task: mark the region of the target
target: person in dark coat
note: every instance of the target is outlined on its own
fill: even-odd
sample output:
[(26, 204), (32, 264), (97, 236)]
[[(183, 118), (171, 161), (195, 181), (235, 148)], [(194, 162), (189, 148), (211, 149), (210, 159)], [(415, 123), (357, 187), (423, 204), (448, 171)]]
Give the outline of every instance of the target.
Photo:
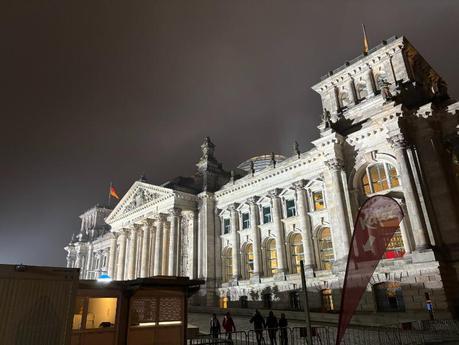
[(270, 340), (270, 344), (273, 345), (277, 345), (277, 340), (276, 335), (278, 328), (278, 321), (276, 317), (274, 315), (272, 311), (270, 311), (268, 316), (266, 320), (266, 328), (268, 329), (268, 333)]
[(257, 309), (255, 313), (250, 320), (251, 321), (249, 322), (254, 324), (254, 329), (256, 336), (257, 345), (261, 345), (263, 340), (263, 344), (264, 343), (263, 334), (263, 330), (266, 326), (265, 321), (263, 317)]
[(227, 339), (230, 340), (232, 339), (231, 333), (234, 332), (236, 332), (236, 329), (235, 324), (229, 312), (227, 312), (224, 317), (222, 324), (223, 328), (224, 328), (227, 335)]
[(281, 313), (281, 316), (278, 323), (280, 332), (280, 345), (288, 345), (288, 334), (287, 332), (288, 322), (286, 318), (284, 313)]
[(218, 336), (221, 331), (220, 323), (215, 313), (214, 313), (210, 321), (210, 333), (212, 336), (212, 338), (218, 338)]

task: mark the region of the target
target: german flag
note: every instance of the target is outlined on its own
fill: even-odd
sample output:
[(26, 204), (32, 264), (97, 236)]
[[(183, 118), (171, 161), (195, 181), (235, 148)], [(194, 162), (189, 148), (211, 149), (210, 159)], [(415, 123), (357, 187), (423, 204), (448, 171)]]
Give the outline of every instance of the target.
[(110, 196), (118, 200), (120, 200), (120, 198), (117, 192), (116, 193), (116, 189), (111, 185), (110, 184), (109, 196)]

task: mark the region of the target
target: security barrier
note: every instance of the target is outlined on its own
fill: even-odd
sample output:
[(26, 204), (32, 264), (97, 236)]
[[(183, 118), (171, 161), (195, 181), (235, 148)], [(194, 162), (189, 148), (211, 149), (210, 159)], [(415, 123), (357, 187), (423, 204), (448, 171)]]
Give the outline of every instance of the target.
[[(426, 342), (436, 340), (453, 338), (459, 340), (459, 333), (451, 333), (441, 334), (437, 331), (415, 330), (417, 329), (405, 330), (398, 328), (368, 327), (357, 327), (347, 329), (346, 333), (342, 341), (341, 345), (420, 345)], [(223, 344), (230, 345), (307, 345), (307, 338), (306, 327), (293, 327), (295, 328), (270, 329), (243, 331), (228, 333), (220, 333), (215, 338), (211, 335), (204, 335), (194, 338), (188, 340), (188, 345), (219, 345)], [(312, 335), (313, 345), (334, 345), (337, 331), (337, 327), (312, 327)], [(457, 323), (452, 323), (447, 325), (449, 329), (456, 330)], [(441, 329), (446, 327), (446, 323), (438, 323), (434, 326)]]

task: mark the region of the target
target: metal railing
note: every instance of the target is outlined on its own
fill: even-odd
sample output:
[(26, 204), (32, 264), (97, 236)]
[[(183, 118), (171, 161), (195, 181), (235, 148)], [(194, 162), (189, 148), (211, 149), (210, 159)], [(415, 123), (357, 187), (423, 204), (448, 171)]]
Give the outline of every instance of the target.
[[(382, 327), (360, 327), (348, 328), (342, 341), (341, 345), (420, 345), (426, 342), (441, 339), (439, 338), (451, 339), (451, 337), (459, 340), (459, 322), (452, 320), (441, 320), (442, 322), (431, 323), (428, 330), (420, 323), (414, 327), (425, 328), (405, 330), (400, 328)], [(293, 328), (283, 328), (243, 331), (228, 333), (222, 333), (215, 335), (208, 334), (199, 336), (188, 340), (188, 345), (231, 345), (307, 345), (306, 327), (295, 327)], [(312, 327), (312, 335), (313, 345), (334, 345), (338, 328), (331, 326), (325, 327)], [(450, 330), (447, 332), (443, 331), (446, 329)]]

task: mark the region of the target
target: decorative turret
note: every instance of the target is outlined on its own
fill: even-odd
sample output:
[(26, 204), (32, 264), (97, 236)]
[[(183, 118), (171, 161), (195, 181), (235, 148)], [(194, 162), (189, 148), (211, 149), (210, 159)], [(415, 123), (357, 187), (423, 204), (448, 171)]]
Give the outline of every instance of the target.
[(215, 145), (211, 141), (210, 137), (206, 136), (201, 146), (202, 155), (200, 159), (196, 165), (198, 169), (198, 175), (202, 180), (202, 190), (205, 191), (213, 192), (228, 181), (230, 177), (229, 173), (223, 170), (222, 164), (218, 162), (214, 156)]

